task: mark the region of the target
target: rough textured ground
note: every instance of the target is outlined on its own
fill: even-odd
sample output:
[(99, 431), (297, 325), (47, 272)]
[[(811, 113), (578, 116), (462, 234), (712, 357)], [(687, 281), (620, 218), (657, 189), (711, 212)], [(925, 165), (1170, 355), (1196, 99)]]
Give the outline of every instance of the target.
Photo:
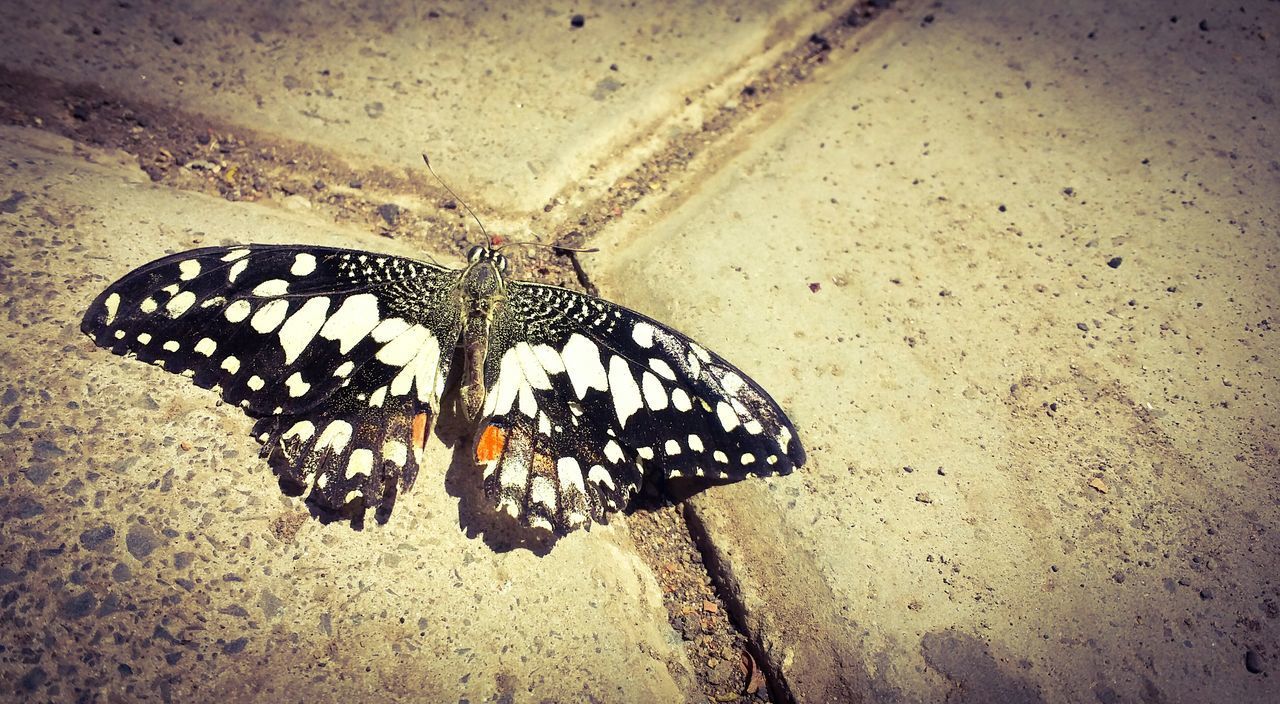
[[(9, 3), (0, 14), (0, 195), (3, 388), (1, 392), (0, 690), (16, 700), (183, 700), (269, 693), (312, 699), (818, 701), (1276, 701), (1280, 635), (1276, 316), (1278, 300), (1280, 9), (1273, 1), (1032, 4), (991, 1), (765, 6), (537, 6), (259, 10), (247, 4)], [(247, 435), (249, 420), (183, 380), (97, 350), (77, 332), (82, 306), (111, 279), (164, 252), (208, 243), (309, 241), (455, 259), (479, 233), (457, 202), (415, 164), (423, 150), (497, 233), (586, 243), (603, 251), (571, 259), (532, 249), (515, 261), (523, 276), (588, 288), (675, 325), (747, 369), (792, 413), (811, 459), (793, 476), (712, 488), (677, 506), (650, 495), (636, 514), (547, 546), (514, 546), (472, 519), (478, 505), (443, 445), (387, 525), (322, 524), (280, 491)]]

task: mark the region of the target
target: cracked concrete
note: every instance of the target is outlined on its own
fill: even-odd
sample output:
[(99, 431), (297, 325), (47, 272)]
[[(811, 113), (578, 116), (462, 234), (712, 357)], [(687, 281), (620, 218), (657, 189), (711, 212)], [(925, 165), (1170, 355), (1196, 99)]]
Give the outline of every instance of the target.
[[(1276, 224), (1278, 220), (1276, 3), (1105, 2), (1047, 5), (993, 1), (728, 9), (716, 5), (499, 9), (376, 7), (259, 11), (246, 5), (12, 4), (4, 7), (0, 64), (51, 83), (40, 112), (11, 89), (0, 106), (9, 126), (1, 132), (4, 314), (4, 565), (0, 567), (0, 685), (8, 695), (42, 699), (207, 699), (287, 692), (290, 697), (493, 701), (787, 699), (802, 701), (1274, 701), (1280, 647), (1277, 520)], [(670, 569), (708, 569), (707, 582), (773, 678), (770, 688), (709, 685), (729, 656), (671, 628), (683, 613), (649, 547), (665, 543), (646, 516), (564, 538), (548, 553), (498, 549), (459, 530), (459, 501), (444, 488), (449, 454), (438, 444), (390, 523), (363, 531), (311, 521), (257, 458), (244, 416), (179, 378), (101, 352), (77, 333), (81, 308), (106, 282), (165, 251), (226, 242), (315, 242), (456, 259), (471, 227), (416, 166), (425, 147), (495, 232), (591, 235), (581, 267), (604, 296), (666, 321), (723, 354), (767, 387), (797, 421), (811, 461), (794, 475), (708, 489), (683, 504), (703, 556)], [(190, 169), (158, 179), (127, 130), (105, 132), (81, 99), (55, 103), (82, 81), (130, 105), (138, 135), (162, 132), (170, 108), (252, 136), (242, 161), (265, 163), (273, 138), (314, 150), (274, 161), (231, 204), (224, 171)], [(170, 152), (226, 169), (225, 154), (210, 142), (170, 144)], [(565, 265), (542, 255), (517, 261), (527, 276), (574, 280)], [(338, 173), (341, 189), (286, 185), (287, 181)], [(405, 205), (402, 227), (377, 213), (378, 202)]]

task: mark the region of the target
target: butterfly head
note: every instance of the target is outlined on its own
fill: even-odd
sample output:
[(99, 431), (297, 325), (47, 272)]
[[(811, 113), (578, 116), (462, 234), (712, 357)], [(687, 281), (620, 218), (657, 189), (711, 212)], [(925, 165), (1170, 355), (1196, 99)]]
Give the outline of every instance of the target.
[(463, 287), (472, 300), (482, 301), (501, 294), (504, 289), (503, 277), (507, 267), (507, 260), (505, 256), (487, 247), (478, 245), (471, 248), (468, 254), (468, 265), (463, 275)]
[(493, 267), (500, 273), (505, 273), (507, 266), (507, 260), (505, 256), (483, 245), (475, 245), (469, 251), (467, 257), (469, 265), (474, 266), (483, 262), (490, 262)]

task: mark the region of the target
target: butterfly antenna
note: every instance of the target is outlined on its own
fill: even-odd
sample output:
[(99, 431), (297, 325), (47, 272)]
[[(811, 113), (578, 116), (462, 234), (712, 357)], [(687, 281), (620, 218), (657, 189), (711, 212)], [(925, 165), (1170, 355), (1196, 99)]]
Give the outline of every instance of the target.
[(485, 238), (486, 246), (492, 247), (492, 240), (485, 229), (483, 224), (466, 202), (462, 199), (436, 174), (429, 161), (429, 156), (424, 152), (422, 157), (426, 166), (431, 174), (452, 197), (460, 203), (476, 222)]
[(552, 243), (546, 243), (531, 241), (521, 241), (519, 242), (509, 242), (498, 247), (494, 251), (499, 252), (509, 247), (524, 246), (542, 247), (554, 250), (567, 252), (590, 253), (598, 252), (599, 248), (584, 248), (565, 245), (559, 245)]

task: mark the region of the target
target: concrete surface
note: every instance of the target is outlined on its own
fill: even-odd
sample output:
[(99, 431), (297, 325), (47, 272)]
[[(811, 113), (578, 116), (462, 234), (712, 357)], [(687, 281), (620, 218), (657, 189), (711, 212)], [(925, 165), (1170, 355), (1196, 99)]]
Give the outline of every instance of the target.
[[(310, 3), (212, 2), (41, 2), (21, 0), (0, 4), (0, 63), (62, 80), (102, 84), (118, 94), (214, 116), (231, 123), (334, 149), (356, 162), (419, 172), (421, 151), (450, 156), (452, 179), (489, 210), (539, 210), (567, 184), (582, 186), (596, 169), (607, 169), (625, 144), (683, 105), (684, 95), (720, 78), (769, 47), (826, 20), (826, 15), (798, 2), (620, 4), (415, 2)], [(582, 15), (582, 27), (572, 26), (574, 15)]]
[[(559, 223), (570, 224), (643, 176), (649, 188), (589, 243), (604, 251), (581, 261), (602, 294), (670, 323), (728, 357), (771, 391), (800, 427), (811, 462), (792, 476), (710, 489), (688, 501), (686, 515), (717, 587), (772, 678), (770, 696), (783, 701), (1264, 702), (1280, 699), (1280, 571), (1276, 320), (1280, 167), (1277, 160), (1280, 6), (1273, 2), (899, 3), (856, 29), (842, 6), (599, 5), (526, 10), (331, 8), (263, 12), (219, 3), (179, 12), (157, 4), (5, 5), (0, 63), (316, 144), (355, 164), (407, 168), (427, 142), (451, 153), (450, 180), (487, 219), (531, 222), (550, 199), (568, 195)], [(5, 294), (4, 499), (0, 680), (5, 692), (52, 699), (188, 699), (202, 692), (285, 692), (299, 699), (698, 701), (713, 696), (664, 614), (651, 565), (640, 562), (627, 521), (562, 540), (545, 556), (460, 535), (456, 499), (441, 490), (449, 455), (441, 446), (389, 523), (363, 531), (312, 521), (279, 492), (246, 433), (250, 421), (182, 380), (96, 350), (76, 332), (81, 308), (108, 280), (168, 249), (231, 241), (317, 241), (412, 254), (415, 244), (336, 229), (317, 214), (230, 203), (149, 184), (127, 154), (85, 148), (34, 129), (2, 131)], [(663, 169), (662, 144), (698, 145), (687, 171)], [(773, 92), (753, 90), (769, 70), (796, 79)]]
[[(817, 700), (865, 682), (875, 701), (1278, 701), (1275, 658), (1280, 655), (1277, 453), (1278, 345), (1271, 332), (1280, 300), (1280, 165), (1276, 164), (1279, 8), (1273, 3), (1222, 6), (1096, 2), (1054, 6), (991, 2), (910, 7), (850, 60), (824, 74), (674, 213), (617, 227), (598, 243), (622, 249), (596, 271), (603, 288), (723, 351), (775, 393), (805, 432), (812, 465), (789, 480), (738, 484), (693, 499), (694, 512), (778, 659), (799, 683), (801, 700)], [(1245, 668), (1250, 649), (1267, 662), (1265, 675)]]

